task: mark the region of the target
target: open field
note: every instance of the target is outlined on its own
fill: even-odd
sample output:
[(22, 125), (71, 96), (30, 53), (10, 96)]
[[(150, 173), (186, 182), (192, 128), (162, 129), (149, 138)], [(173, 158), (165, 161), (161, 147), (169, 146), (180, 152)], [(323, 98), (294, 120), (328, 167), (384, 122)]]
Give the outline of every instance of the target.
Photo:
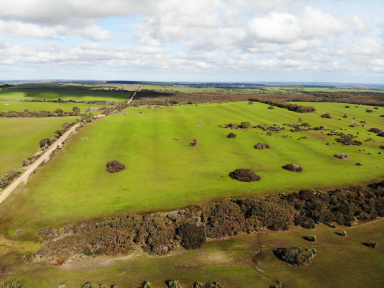
[(110, 91), (106, 92), (93, 90), (89, 89), (85, 90), (68, 89), (54, 88), (45, 89), (41, 88), (25, 89), (19, 89), (15, 88), (6, 88), (0, 89), (0, 99), (23, 100), (31, 100), (35, 99), (40, 100), (46, 99), (48, 101), (61, 99), (62, 100), (87, 101), (100, 101), (121, 102), (129, 98), (132, 93), (131, 91), (117, 92), (112, 92)]
[[(245, 102), (170, 107), (156, 111), (142, 107), (128, 109), (126, 115), (120, 114), (105, 118), (88, 125), (34, 178), (1, 216), (10, 233), (22, 225), (32, 231), (47, 225), (56, 225), (106, 216), (118, 211), (132, 210), (138, 212), (144, 212), (175, 209), (198, 203), (224, 198), (294, 191), (302, 189), (325, 189), (377, 181), (384, 177), (384, 167), (383, 154), (379, 155), (379, 146), (384, 144), (384, 138), (367, 131), (370, 127), (383, 128), (383, 107), (373, 113), (365, 113), (366, 106), (344, 108), (345, 104), (327, 103), (301, 103), (317, 107), (318, 112), (309, 114), (301, 114), (278, 108), (270, 110), (267, 105), (259, 103), (249, 105)], [(336, 136), (329, 136), (319, 131), (295, 132), (283, 131), (268, 137), (261, 129), (237, 130), (218, 128), (217, 125), (250, 121), (253, 125), (295, 123), (299, 117), (313, 126), (323, 126), (360, 136), (358, 140), (374, 139), (360, 146), (343, 146), (335, 141)], [(251, 168), (262, 178), (260, 182), (244, 183), (233, 180), (227, 174), (238, 168)], [(111, 175), (104, 170), (107, 161), (118, 159), (127, 166), (125, 171)], [(304, 173), (295, 173), (284, 170), (282, 166), (289, 163), (296, 163), (304, 168)], [(270, 144), (271, 150), (257, 150), (252, 147), (259, 142)], [(367, 121), (366, 127), (348, 127), (354, 116), (356, 123), (363, 120)], [(341, 160), (332, 156), (337, 153), (349, 153), (350, 160)], [(199, 147), (188, 147), (191, 139), (198, 139)], [(327, 111), (335, 118), (325, 119), (319, 116)], [(225, 138), (230, 131), (239, 135), (234, 139)], [(341, 117), (345, 112), (350, 116), (346, 119)], [(361, 167), (354, 165), (358, 162), (363, 163)], [(179, 141), (171, 140), (177, 136)], [(308, 138), (299, 140), (303, 135)], [(81, 140), (84, 136), (90, 140)]]
[(39, 141), (44, 138), (51, 138), (56, 130), (60, 129), (65, 122), (73, 122), (77, 117), (59, 117), (55, 118), (34, 118), (30, 119), (24, 118), (0, 118), (0, 176), (12, 169), (20, 166), (22, 158), (27, 158), (36, 153), (39, 146)]
[(104, 105), (89, 104), (77, 103), (65, 103), (43, 102), (34, 102), (12, 101), (7, 102), (5, 101), (0, 101), (0, 112), (11, 111), (23, 112), (26, 108), (30, 111), (49, 111), (53, 112), (57, 109), (61, 109), (65, 112), (73, 111), (73, 107), (75, 106), (80, 108), (81, 112), (85, 111), (87, 108), (96, 107), (103, 107)]
[[(73, 288), (80, 287), (87, 281), (97, 284), (115, 285), (126, 288), (138, 288), (145, 281), (149, 281), (156, 288), (166, 287), (165, 280), (179, 279), (182, 284), (190, 286), (194, 281), (207, 282), (217, 281), (229, 288), (239, 287), (246, 288), (268, 287), (280, 280), (285, 288), (312, 287), (338, 287), (343, 288), (356, 287), (383, 287), (384, 283), (382, 272), (384, 268), (383, 254), (384, 250), (382, 230), (384, 226), (383, 218), (373, 222), (360, 224), (352, 227), (339, 227), (335, 229), (319, 224), (313, 231), (297, 227), (289, 231), (243, 234), (227, 240), (210, 240), (200, 249), (192, 251), (178, 248), (168, 256), (158, 257), (149, 256), (138, 250), (126, 256), (107, 257), (101, 256), (94, 258), (90, 257), (83, 260), (76, 258), (61, 266), (44, 263), (31, 263), (21, 261), (22, 254), (27, 249), (39, 248), (27, 243), (0, 239), (4, 251), (21, 251), (11, 253), (2, 258), (2, 263), (7, 262), (14, 263), (5, 270), (12, 273), (12, 277), (25, 278), (29, 287), (56, 287), (63, 282)], [(309, 266), (299, 268), (290, 266), (277, 259), (272, 251), (277, 248), (294, 246), (305, 248), (316, 248), (317, 255)], [(373, 240), (379, 243), (376, 249), (368, 248), (362, 244)], [(306, 241), (303, 237), (316, 234), (317, 238), (316, 244)], [(335, 233), (343, 231), (347, 231), (347, 237), (341, 237)]]

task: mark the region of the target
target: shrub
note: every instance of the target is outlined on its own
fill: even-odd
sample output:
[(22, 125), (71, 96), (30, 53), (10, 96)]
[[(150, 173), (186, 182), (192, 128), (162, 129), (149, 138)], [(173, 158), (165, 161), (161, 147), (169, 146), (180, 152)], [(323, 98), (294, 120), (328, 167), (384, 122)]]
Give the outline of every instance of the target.
[(322, 114), (321, 117), (324, 118), (332, 118), (329, 113), (324, 113), (326, 114)]
[[(233, 133), (229, 133), (227, 136), (227, 138), (236, 138), (237, 135)], [(252, 101), (251, 103), (253, 103)]]
[(251, 182), (260, 181), (260, 178), (253, 170), (249, 169), (244, 169), (240, 168), (242, 169), (237, 169), (229, 174), (230, 177), (239, 181), (244, 182)]
[(366, 109), (366, 112), (369, 113), (373, 113), (373, 110), (369, 109)]
[(258, 144), (254, 145), (254, 148), (257, 149), (268, 149), (271, 147), (267, 144), (263, 143), (256, 143)]
[(377, 134), (377, 136), (384, 137), (384, 132)]
[(80, 108), (76, 106), (74, 106), (72, 110), (74, 113), (79, 114), (80, 114)]
[(377, 244), (375, 241), (370, 241), (368, 244), (369, 247), (372, 248), (376, 248)]
[(350, 108), (350, 106), (345, 106), (345, 108)]
[(252, 128), (251, 123), (249, 122), (241, 122), (241, 125), (240, 123), (241, 128), (245, 129), (249, 129)]
[(142, 288), (150, 288), (153, 286), (148, 282), (144, 282)]
[(344, 160), (349, 159), (349, 154), (347, 153), (341, 153), (339, 154), (335, 154), (334, 157)]
[(27, 287), (24, 280), (8, 280), (4, 282), (1, 282), (0, 284), (0, 288), (23, 288)]
[(107, 172), (112, 173), (120, 172), (124, 170), (126, 166), (117, 160), (111, 160), (113, 161), (109, 161), (106, 166), (107, 168)]
[(362, 142), (360, 141), (356, 141), (352, 135), (341, 135), (340, 138), (336, 138), (336, 141), (342, 143), (342, 144), (347, 146), (350, 145), (354, 145), (358, 146), (362, 145)]
[(42, 147), (46, 147), (50, 146), (53, 142), (52, 139), (48, 138), (46, 138), (42, 139), (39, 143), (41, 148)]
[(367, 131), (375, 133), (380, 133), (384, 132), (383, 129), (377, 128), (371, 128)]
[(2, 189), (9, 185), (14, 179), (18, 177), (21, 172), (20, 172), (16, 169), (12, 169), (3, 175), (0, 179), (0, 189)]
[(250, 102), (249, 100), (248, 105), (253, 105), (254, 104), (251, 100)]
[(299, 266), (304, 266), (310, 264), (311, 264), (310, 259), (316, 255), (316, 249), (315, 251), (311, 249), (305, 249), (305, 250), (298, 247), (292, 247), (290, 248), (280, 248), (276, 249), (273, 251), (276, 257), (285, 262), (292, 265)]
[(300, 173), (303, 171), (303, 168), (301, 167), (297, 164), (288, 164), (282, 167), (285, 168), (283, 169), (290, 171)]
[(189, 250), (192, 250), (201, 248), (202, 246), (206, 241), (206, 237), (204, 228), (198, 227), (195, 225), (187, 223), (182, 225), (177, 229), (177, 233), (181, 238), (181, 245), (185, 248)]
[(308, 237), (308, 240), (312, 242), (316, 242), (316, 236), (312, 235)]
[(379, 148), (384, 149), (384, 145), (380, 146), (379, 147)]
[(348, 116), (349, 115), (345, 114), (344, 113), (343, 118), (348, 118)]
[(169, 288), (179, 288), (181, 287), (178, 280), (169, 280), (168, 282), (167, 280), (167, 284)]
[(340, 234), (345, 237), (347, 236), (347, 232), (345, 231), (344, 231)]
[(274, 108), (274, 106), (270, 106), (267, 108), (273, 110)]
[(198, 143), (196, 139), (193, 139), (191, 143), (189, 143), (189, 146), (194, 147), (196, 147)]

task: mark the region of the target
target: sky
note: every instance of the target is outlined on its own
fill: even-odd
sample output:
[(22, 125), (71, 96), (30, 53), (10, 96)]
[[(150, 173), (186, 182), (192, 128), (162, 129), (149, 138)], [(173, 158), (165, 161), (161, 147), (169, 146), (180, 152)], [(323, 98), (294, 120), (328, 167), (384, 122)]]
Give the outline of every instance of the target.
[(0, 80), (64, 79), (95, 80), (219, 82), (297, 81), (319, 82), (368, 83), (384, 84), (384, 0), (187, 0), (0, 0)]

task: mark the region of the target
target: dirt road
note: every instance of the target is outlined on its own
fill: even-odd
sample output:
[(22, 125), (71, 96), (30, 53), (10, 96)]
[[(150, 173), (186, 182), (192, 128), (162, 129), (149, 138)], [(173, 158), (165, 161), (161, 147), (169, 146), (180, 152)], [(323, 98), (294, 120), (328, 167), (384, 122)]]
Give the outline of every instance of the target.
[(82, 123), (79, 123), (73, 126), (67, 131), (56, 141), (51, 145), (49, 149), (44, 152), (36, 161), (23, 172), (19, 178), (18, 178), (7, 187), (5, 189), (1, 194), (0, 197), (0, 204), (5, 200), (20, 183), (25, 182), (26, 182), (30, 174), (44, 161), (48, 159), (49, 159), (49, 155), (58, 147), (56, 146), (62, 146), (62, 142)]
[(136, 94), (136, 93), (140, 92), (140, 91), (143, 87), (145, 85), (141, 85), (141, 86), (138, 91), (134, 92), (134, 93), (130, 99), (127, 99), (127, 104), (131, 104), (130, 103), (133, 99)]

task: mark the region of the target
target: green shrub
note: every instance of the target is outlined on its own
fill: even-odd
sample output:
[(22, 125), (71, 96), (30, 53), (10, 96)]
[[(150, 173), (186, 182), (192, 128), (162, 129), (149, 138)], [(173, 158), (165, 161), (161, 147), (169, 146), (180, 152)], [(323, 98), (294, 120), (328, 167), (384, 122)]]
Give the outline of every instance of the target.
[(185, 248), (189, 250), (198, 249), (202, 247), (202, 246), (206, 241), (206, 236), (204, 228), (199, 227), (195, 225), (187, 223), (182, 225), (177, 229), (177, 233), (181, 238), (181, 245)]
[(8, 280), (4, 282), (0, 282), (0, 288), (26, 288), (25, 281), (23, 280)]
[(260, 181), (260, 176), (257, 175), (253, 170), (249, 169), (245, 169), (239, 168), (241, 169), (237, 169), (229, 174), (230, 177), (236, 180), (243, 182), (251, 182)]

